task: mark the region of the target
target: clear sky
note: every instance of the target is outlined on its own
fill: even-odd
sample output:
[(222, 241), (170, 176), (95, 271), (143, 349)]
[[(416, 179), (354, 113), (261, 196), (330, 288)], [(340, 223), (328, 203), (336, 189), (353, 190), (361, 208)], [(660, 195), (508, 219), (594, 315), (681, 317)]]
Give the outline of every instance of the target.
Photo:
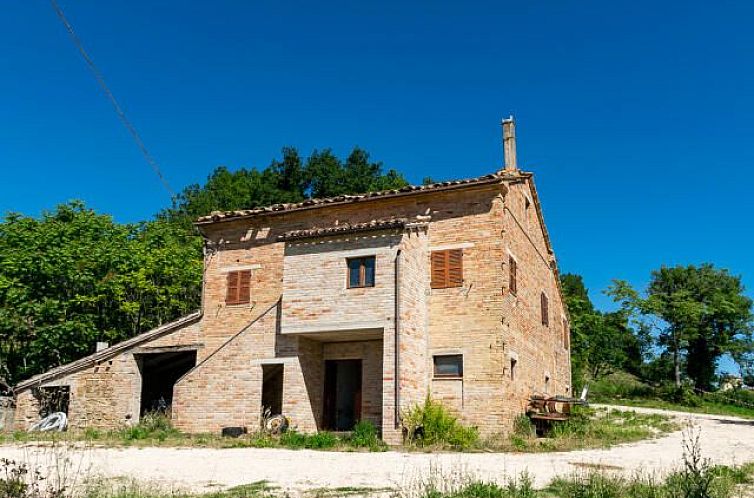
[[(754, 2), (636, 1), (353, 2), (139, 1), (59, 0), (73, 25), (175, 189), (200, 181), (217, 165), (265, 167), (284, 145), (297, 146), (305, 155), (315, 148), (331, 147), (341, 155), (357, 144), (416, 183), (426, 176), (443, 179), (481, 175), (501, 166), (500, 117), (516, 114), (520, 165), (535, 172), (546, 219), (562, 271), (581, 273), (598, 305), (610, 304), (599, 292), (615, 277), (644, 286), (650, 270), (662, 264), (713, 262), (743, 276), (751, 295), (754, 288), (753, 232), (751, 218), (754, 213)], [(8, 0), (0, 17), (0, 209), (34, 214), (75, 197), (121, 221), (145, 220), (170, 202), (167, 195), (112, 110), (47, 1)]]

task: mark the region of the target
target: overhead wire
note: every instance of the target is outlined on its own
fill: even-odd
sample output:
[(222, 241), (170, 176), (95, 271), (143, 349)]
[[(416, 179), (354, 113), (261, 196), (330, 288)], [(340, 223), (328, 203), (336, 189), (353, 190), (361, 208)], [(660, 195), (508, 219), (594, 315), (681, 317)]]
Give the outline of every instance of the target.
[(91, 71), (94, 75), (99, 85), (112, 105), (120, 120), (131, 136), (142, 153), (145, 159), (173, 200), (175, 195), (167, 180), (162, 173), (156, 160), (149, 151), (137, 130), (128, 118), (105, 81), (102, 73), (86, 51), (81, 40), (76, 33), (73, 27), (66, 17), (63, 11), (56, 0), (50, 0), (51, 4), (57, 15), (65, 27), (71, 39)]

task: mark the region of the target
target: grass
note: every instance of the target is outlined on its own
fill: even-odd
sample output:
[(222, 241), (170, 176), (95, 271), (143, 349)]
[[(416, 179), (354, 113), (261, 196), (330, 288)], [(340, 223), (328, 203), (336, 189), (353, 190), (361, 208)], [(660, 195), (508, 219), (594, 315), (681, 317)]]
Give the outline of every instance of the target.
[(400, 496), (406, 498), (732, 498), (742, 496), (752, 496), (754, 480), (754, 463), (737, 466), (715, 466), (701, 456), (698, 432), (689, 431), (684, 434), (684, 452), (682, 468), (662, 479), (651, 474), (639, 473), (629, 476), (593, 469), (568, 476), (555, 478), (543, 489), (535, 489), (531, 478), (525, 473), (502, 484), (481, 481), (462, 474), (426, 477), (418, 488), (402, 490)]
[[(682, 460), (680, 469), (661, 479), (657, 474), (645, 473), (622, 475), (607, 467), (585, 466), (582, 471), (554, 479), (543, 489), (535, 489), (532, 478), (525, 473), (500, 483), (485, 481), (476, 478), (461, 467), (451, 468), (449, 474), (430, 463), (430, 470), (423, 470), (414, 482), (407, 482), (398, 490), (358, 487), (312, 488), (299, 492), (301, 496), (313, 498), (331, 498), (347, 496), (377, 497), (388, 495), (395, 498), (697, 498), (729, 498), (751, 496), (754, 489), (754, 463), (735, 466), (714, 465), (702, 456), (699, 429), (688, 428), (684, 431)], [(66, 464), (70, 458), (64, 451), (52, 455), (51, 467), (28, 468), (26, 464), (0, 459), (0, 497), (5, 498), (287, 498), (289, 494), (265, 481), (199, 494), (193, 494), (177, 489), (167, 489), (120, 478), (106, 480), (80, 481), (86, 485), (77, 487), (78, 477), (68, 473), (81, 471)], [(48, 474), (40, 474), (39, 469), (46, 470)]]
[[(607, 447), (654, 437), (678, 429), (669, 417), (653, 414), (638, 414), (632, 411), (575, 408), (569, 421), (557, 424), (547, 438), (536, 438), (533, 425), (525, 415), (517, 418), (513, 433), (481, 438), (476, 428), (464, 426), (440, 404), (428, 398), (424, 404), (415, 407), (404, 415), (403, 422), (408, 435), (405, 448), (409, 450), (432, 451), (467, 451), (548, 452)], [(19, 432), (5, 436), (0, 435), (0, 443), (5, 442), (83, 441), (91, 445), (112, 446), (140, 446), (239, 448), (276, 448), (350, 451), (385, 451), (389, 448), (378, 436), (377, 428), (369, 422), (359, 422), (349, 434), (335, 434), (328, 432), (307, 434), (291, 430), (276, 436), (263, 433), (252, 433), (236, 438), (226, 438), (212, 434), (185, 434), (173, 428), (166, 416), (146, 415), (137, 425), (114, 431), (99, 431), (90, 429), (82, 432), (50, 433), (31, 433)]]
[(112, 446), (140, 446), (239, 448), (274, 448), (352, 451), (386, 451), (387, 445), (379, 439), (376, 427), (369, 422), (361, 421), (350, 434), (337, 435), (326, 431), (310, 434), (290, 430), (280, 435), (274, 435), (258, 432), (243, 435), (237, 438), (222, 437), (216, 434), (191, 434), (183, 433), (172, 427), (170, 421), (165, 415), (147, 414), (136, 425), (112, 431), (103, 431), (92, 429), (59, 433), (37, 433), (19, 432), (0, 434), (0, 443), (47, 442), (52, 441), (67, 442), (86, 442), (93, 445)]
[(663, 409), (684, 412), (734, 416), (750, 419), (754, 419), (754, 393), (743, 391), (720, 392), (701, 395), (697, 395), (687, 390), (681, 390), (682, 396), (673, 386), (654, 387), (642, 382), (634, 376), (623, 372), (618, 372), (590, 383), (590, 401), (597, 403)]
[[(228, 489), (199, 494), (193, 494), (177, 490), (167, 490), (157, 487), (138, 483), (134, 481), (113, 485), (113, 481), (105, 481), (101, 480), (88, 487), (80, 497), (70, 497), (74, 498), (286, 498), (290, 495), (267, 481), (260, 481), (234, 487)], [(329, 488), (325, 487), (315, 488), (305, 491), (302, 495), (308, 498), (328, 498), (366, 496), (390, 492), (391, 488), (378, 488), (349, 486)], [(10, 498), (36, 498), (38, 497), (15, 496)]]
[(547, 437), (537, 438), (533, 426), (527, 417), (523, 416), (517, 418), (512, 435), (495, 437), (486, 439), (484, 447), (503, 451), (536, 452), (568, 451), (591, 448), (606, 448), (619, 444), (637, 441), (654, 437), (680, 429), (677, 425), (667, 416), (652, 414), (640, 414), (633, 411), (624, 411), (612, 409), (576, 407), (568, 421), (556, 424)]
[(516, 479), (511, 479), (504, 485), (476, 480), (463, 481), (446, 484), (443, 491), (430, 486), (418, 493), (413, 492), (403, 496), (414, 498), (732, 498), (744, 495), (744, 487), (751, 486), (754, 467), (751, 464), (739, 467), (727, 467), (723, 466), (711, 467), (701, 472), (701, 481), (696, 478), (700, 475), (686, 470), (672, 474), (663, 480), (647, 474), (625, 477), (598, 471), (594, 471), (555, 479), (546, 488), (539, 490), (534, 488), (530, 478), (525, 474)]

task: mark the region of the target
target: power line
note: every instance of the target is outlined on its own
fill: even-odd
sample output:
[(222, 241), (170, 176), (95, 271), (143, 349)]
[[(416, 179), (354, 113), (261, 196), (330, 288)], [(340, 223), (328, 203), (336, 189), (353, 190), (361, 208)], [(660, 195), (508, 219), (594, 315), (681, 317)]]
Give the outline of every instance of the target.
[(50, 0), (53, 8), (68, 32), (71, 39), (92, 72), (103, 91), (111, 103), (115, 111), (122, 123), (126, 128), (141, 151), (146, 160), (172, 198), (176, 197), (174, 192), (161, 172), (158, 164), (147, 148), (133, 124), (130, 121), (107, 85), (102, 74), (92, 59), (86, 51), (80, 39), (75, 32), (73, 27), (67, 19), (56, 0)]

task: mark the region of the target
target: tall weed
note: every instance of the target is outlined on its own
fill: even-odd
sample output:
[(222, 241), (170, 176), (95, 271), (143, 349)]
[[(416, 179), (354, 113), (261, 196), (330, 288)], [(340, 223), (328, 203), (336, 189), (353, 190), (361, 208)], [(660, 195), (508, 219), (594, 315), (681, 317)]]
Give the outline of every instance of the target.
[(401, 420), (404, 430), (406, 443), (413, 444), (423, 447), (430, 446), (443, 446), (464, 449), (472, 448), (479, 443), (479, 433), (477, 428), (464, 426), (440, 403), (435, 401), (428, 395), (422, 405), (415, 405), (402, 414)]

